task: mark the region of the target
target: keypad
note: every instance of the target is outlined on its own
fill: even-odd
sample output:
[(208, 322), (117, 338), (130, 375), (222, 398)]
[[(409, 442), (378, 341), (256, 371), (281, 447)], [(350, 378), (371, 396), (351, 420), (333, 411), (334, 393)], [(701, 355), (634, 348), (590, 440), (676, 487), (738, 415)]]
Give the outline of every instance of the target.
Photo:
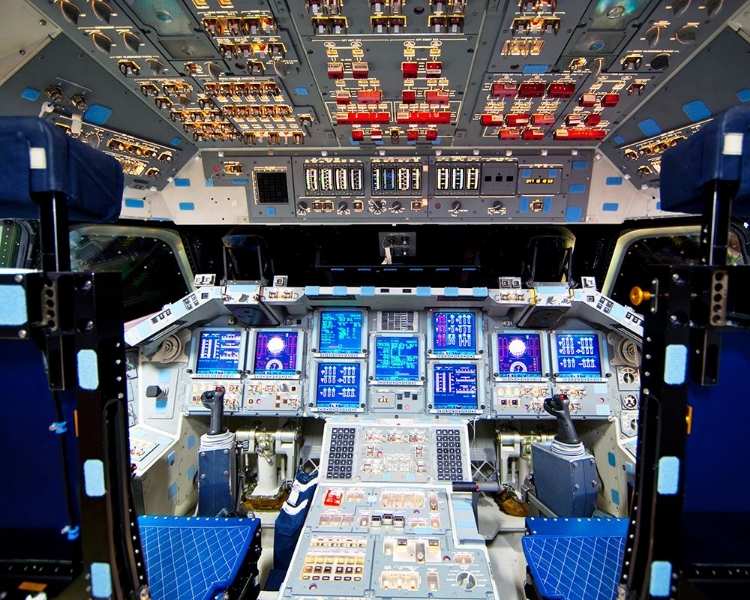
[(331, 432), (331, 440), (328, 457), (327, 470), (327, 478), (332, 479), (351, 479), (354, 454), (356, 431), (354, 427), (332, 427)]
[(461, 440), (460, 431), (455, 429), (436, 429), (436, 444), (437, 470), (438, 480), (445, 481), (462, 481), (463, 477), (461, 447)]

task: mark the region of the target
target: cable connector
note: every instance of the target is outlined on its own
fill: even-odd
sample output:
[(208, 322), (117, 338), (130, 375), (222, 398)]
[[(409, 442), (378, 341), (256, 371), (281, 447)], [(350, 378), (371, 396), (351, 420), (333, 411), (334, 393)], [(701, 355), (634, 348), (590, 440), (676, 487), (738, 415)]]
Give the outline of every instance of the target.
[(54, 103), (50, 102), (44, 102), (41, 107), (40, 112), (38, 116), (38, 118), (42, 118), (43, 117), (47, 114), (51, 113), (54, 111), (55, 107)]

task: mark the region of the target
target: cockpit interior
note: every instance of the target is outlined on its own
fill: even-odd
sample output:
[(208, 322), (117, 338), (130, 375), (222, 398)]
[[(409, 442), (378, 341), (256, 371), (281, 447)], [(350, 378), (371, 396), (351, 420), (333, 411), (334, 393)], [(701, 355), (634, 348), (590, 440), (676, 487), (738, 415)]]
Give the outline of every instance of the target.
[(0, 486), (0, 599), (229, 600), (560, 600), (735, 599), (750, 598), (750, 489), (745, 431), (750, 415), (739, 375), (750, 367), (750, 307), (745, 307), (750, 250), (750, 7), (746, 0), (3, 0), (0, 11), (0, 374), (6, 393), (0, 415), (0, 448), (7, 459)]

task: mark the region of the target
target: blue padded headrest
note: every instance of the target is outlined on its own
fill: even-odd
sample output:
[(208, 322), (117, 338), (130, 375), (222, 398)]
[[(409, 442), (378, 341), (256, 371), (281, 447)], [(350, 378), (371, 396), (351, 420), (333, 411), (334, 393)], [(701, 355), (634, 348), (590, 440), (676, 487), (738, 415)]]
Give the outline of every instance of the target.
[(701, 189), (705, 184), (713, 180), (739, 183), (739, 188), (733, 202), (734, 209), (748, 208), (742, 205), (750, 202), (750, 105), (739, 105), (717, 116), (697, 133), (664, 153), (661, 163), (661, 206), (662, 210), (700, 214), (704, 211)]
[(117, 160), (68, 136), (58, 127), (41, 119), (29, 117), (0, 117), (0, 218), (38, 218), (38, 210), (31, 195), (59, 192), (67, 196), (70, 220), (115, 222), (120, 214), (124, 181), (123, 171)]

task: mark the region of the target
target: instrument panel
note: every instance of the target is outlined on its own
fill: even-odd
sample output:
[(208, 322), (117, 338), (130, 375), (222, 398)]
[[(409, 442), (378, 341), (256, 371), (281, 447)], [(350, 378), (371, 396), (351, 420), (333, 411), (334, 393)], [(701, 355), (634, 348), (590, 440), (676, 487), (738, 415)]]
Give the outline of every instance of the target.
[(351, 486), (347, 487), (321, 485), (313, 500), (307, 522), (313, 532), (301, 539), (285, 584), (283, 598), (361, 596), (367, 589), (376, 598), (410, 597), (455, 598), (484, 598), (493, 593), (494, 585), (484, 541), (466, 525), (457, 524), (456, 518), (464, 517), (467, 509), (463, 501), (447, 494), (445, 489), (435, 488)]
[(19, 67), (0, 73), (3, 114), (41, 116), (71, 135), (119, 160), (127, 176), (122, 215), (137, 219), (169, 219), (177, 223), (340, 224), (367, 222), (461, 223), (618, 222), (635, 215), (660, 214), (651, 189), (658, 187), (662, 151), (694, 134), (717, 113), (748, 99), (750, 69), (734, 68), (728, 57), (745, 56), (743, 0), (679, 3), (651, 0), (617, 4), (601, 0), (587, 2), (438, 0), (389, 0), (360, 2), (271, 0), (260, 5), (246, 0), (59, 0), (28, 0), (17, 16), (57, 29), (32, 53), (22, 49)]
[[(534, 419), (548, 417), (542, 407), (544, 399), (561, 392), (569, 396), (573, 418), (608, 419), (637, 406), (638, 366), (622, 348), (636, 343), (626, 329), (638, 330), (638, 316), (593, 292), (582, 290), (572, 297), (562, 287), (547, 295), (536, 293), (548, 304), (559, 303), (565, 315), (548, 328), (535, 327), (534, 303), (521, 310), (526, 301), (497, 289), (496, 298), (520, 304), (513, 319), (506, 309), (499, 312), (491, 303), (482, 307), (429, 306), (438, 296), (412, 298), (417, 310), (379, 309), (332, 303), (322, 306), (300, 307), (280, 327), (230, 325), (226, 317), (215, 316), (234, 304), (231, 286), (215, 289), (224, 302), (212, 297), (214, 292), (201, 291), (202, 300), (190, 299), (191, 311), (184, 313), (184, 301), (167, 309), (177, 325), (184, 324), (192, 312), (210, 324), (192, 329), (186, 362), (168, 367), (168, 373), (179, 378), (180, 397), (188, 414), (207, 414), (200, 395), (220, 385), (226, 388), (224, 411), (227, 416), (308, 416), (328, 419), (359, 414), (382, 418), (427, 416), (469, 419)], [(169, 334), (173, 326), (157, 317), (137, 326), (148, 336)], [(278, 308), (305, 301), (299, 292), (268, 291)], [(618, 330), (603, 325), (614, 312), (624, 314)], [(580, 317), (590, 309), (594, 320)]]

